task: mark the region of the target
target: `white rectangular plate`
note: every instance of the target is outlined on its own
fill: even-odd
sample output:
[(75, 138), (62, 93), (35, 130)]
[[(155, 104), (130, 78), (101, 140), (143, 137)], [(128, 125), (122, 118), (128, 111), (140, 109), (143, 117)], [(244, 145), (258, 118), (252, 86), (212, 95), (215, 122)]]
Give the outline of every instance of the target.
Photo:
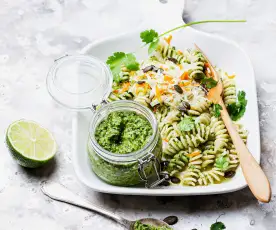
[[(191, 28), (186, 28), (173, 34), (173, 39), (172, 44), (179, 49), (192, 48), (195, 43), (207, 54), (213, 64), (221, 68), (231, 74), (236, 74), (237, 88), (245, 91), (248, 101), (247, 110), (243, 119), (240, 121), (249, 132), (248, 141), (248, 148), (259, 163), (260, 159), (260, 144), (258, 112), (255, 81), (253, 69), (249, 59), (245, 53), (234, 42), (198, 31)], [(243, 188), (247, 185), (240, 168), (239, 168), (234, 178), (225, 183), (206, 186), (189, 187), (176, 185), (176, 186), (163, 187), (151, 189), (132, 187), (120, 187), (107, 184), (99, 179), (93, 172), (89, 164), (88, 154), (86, 150), (90, 118), (92, 114), (89, 110), (88, 112), (77, 112), (73, 120), (73, 164), (78, 177), (84, 184), (96, 191), (107, 193), (132, 195), (171, 196), (200, 195), (225, 193), (235, 191)], [(139, 34), (142, 28), (138, 31), (103, 40), (90, 45), (85, 48), (83, 53), (95, 56), (104, 61), (116, 51), (129, 52), (137, 51), (141, 45)], [(138, 51), (137, 56), (139, 60), (143, 59), (147, 57), (146, 49)], [(156, 29), (161, 28), (157, 26), (151, 28)], [(162, 29), (158, 32), (166, 31)]]

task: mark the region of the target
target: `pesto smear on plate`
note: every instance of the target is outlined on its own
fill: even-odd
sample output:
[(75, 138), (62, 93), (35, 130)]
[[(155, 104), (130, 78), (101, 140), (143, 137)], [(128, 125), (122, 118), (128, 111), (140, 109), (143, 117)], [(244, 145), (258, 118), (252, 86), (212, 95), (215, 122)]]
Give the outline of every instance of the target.
[(134, 230), (173, 230), (172, 228), (165, 226), (159, 227), (151, 226), (153, 225), (144, 224), (139, 221), (137, 221), (134, 225)]
[(144, 117), (140, 115), (135, 112), (125, 111), (119, 111), (117, 112), (113, 112), (108, 115), (108, 117), (99, 124), (96, 129), (95, 136), (96, 140), (101, 147), (112, 153), (125, 154), (136, 151), (142, 148), (149, 140), (153, 133), (152, 127), (148, 120)]

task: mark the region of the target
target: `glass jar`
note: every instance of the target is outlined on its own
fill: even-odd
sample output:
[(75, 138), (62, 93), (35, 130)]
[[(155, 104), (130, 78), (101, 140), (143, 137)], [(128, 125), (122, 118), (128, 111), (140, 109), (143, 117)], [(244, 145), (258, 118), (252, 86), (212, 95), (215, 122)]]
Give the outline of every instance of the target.
[[(82, 55), (76, 56), (66, 56), (56, 60), (49, 72), (47, 78), (47, 86), (49, 93), (55, 101), (68, 108), (78, 110), (85, 109), (89, 109), (93, 111), (93, 115), (91, 120), (87, 148), (92, 169), (96, 175), (104, 181), (111, 184), (119, 186), (132, 186), (144, 182), (146, 187), (153, 187), (165, 180), (167, 178), (160, 178), (160, 162), (162, 151), (162, 143), (158, 129), (157, 121), (152, 111), (137, 102), (124, 100), (107, 103), (106, 101), (111, 91), (113, 78), (110, 70), (105, 63), (94, 57)], [(95, 131), (100, 122), (104, 119), (111, 113), (116, 111), (130, 111), (135, 112), (147, 119), (152, 126), (153, 134), (148, 142), (144, 147), (137, 151), (126, 154), (118, 154), (107, 151), (98, 144), (95, 138)]]
[[(158, 125), (153, 113), (147, 108), (135, 102), (122, 100), (123, 101), (116, 101), (103, 106), (93, 115), (90, 127), (88, 145), (88, 151), (91, 164), (93, 170), (101, 179), (110, 184), (122, 186), (130, 186), (138, 184), (143, 181), (138, 171), (139, 165), (139, 161), (142, 159), (146, 160), (151, 158), (151, 156), (155, 156), (155, 159), (159, 162), (161, 158), (162, 148), (162, 144), (158, 129)], [(118, 111), (132, 111), (145, 117), (150, 122), (153, 132), (153, 134), (147, 144), (141, 149), (135, 152), (124, 154), (120, 154), (112, 153), (102, 148), (97, 142), (95, 138), (95, 131), (100, 122), (106, 118), (111, 113)], [(155, 174), (154, 166), (158, 167), (160, 166), (150, 159), (149, 162), (144, 165), (144, 170), (147, 176), (147, 177)]]

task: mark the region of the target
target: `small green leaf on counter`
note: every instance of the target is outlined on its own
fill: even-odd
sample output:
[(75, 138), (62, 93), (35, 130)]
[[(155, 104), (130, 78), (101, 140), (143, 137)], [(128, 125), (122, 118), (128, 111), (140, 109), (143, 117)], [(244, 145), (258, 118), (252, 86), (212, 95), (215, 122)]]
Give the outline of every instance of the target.
[(208, 77), (205, 78), (201, 80), (201, 84), (203, 84), (207, 87), (206, 88), (210, 89), (216, 87), (216, 86), (218, 82), (212, 78), (206, 78)]
[(226, 229), (226, 225), (225, 227), (224, 223), (220, 222), (215, 222), (217, 223), (212, 224), (210, 228), (210, 230), (222, 230)]
[(214, 104), (213, 106), (214, 116), (216, 117), (220, 117), (221, 113), (220, 110), (222, 110), (222, 109), (221, 105), (217, 104)]
[(112, 72), (114, 79), (114, 81), (118, 83), (119, 82), (121, 81), (120, 74), (122, 65), (124, 65), (127, 69), (131, 71), (138, 70), (139, 68), (139, 64), (136, 60), (136, 57), (132, 54), (131, 53), (127, 54), (123, 52), (115, 52), (112, 56), (108, 57), (107, 61), (106, 62), (109, 66)]
[(155, 30), (151, 29), (152, 30), (146, 30), (140, 33), (140, 38), (143, 40), (141, 41), (147, 44), (151, 43), (158, 39), (158, 34)]
[(246, 110), (247, 102), (246, 97), (245, 99), (246, 93), (243, 91), (239, 91), (238, 94), (238, 98), (237, 102), (229, 105), (227, 107), (228, 112), (232, 120), (235, 121), (239, 120), (244, 114)]
[(186, 117), (179, 123), (179, 127), (181, 131), (189, 131), (193, 129), (195, 124), (194, 119), (191, 117)]

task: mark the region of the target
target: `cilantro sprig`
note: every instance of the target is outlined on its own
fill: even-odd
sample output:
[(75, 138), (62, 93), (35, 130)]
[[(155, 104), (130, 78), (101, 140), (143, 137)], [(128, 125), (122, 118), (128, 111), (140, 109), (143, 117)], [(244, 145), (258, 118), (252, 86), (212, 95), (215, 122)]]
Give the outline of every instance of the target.
[(186, 117), (179, 123), (179, 127), (181, 131), (186, 132), (184, 131), (189, 131), (193, 129), (195, 125), (195, 122), (193, 118), (191, 117)]
[(154, 29), (146, 30), (140, 33), (140, 37), (145, 44), (146, 45), (150, 44), (149, 45), (149, 50), (148, 48), (149, 53), (153, 52), (157, 47), (159, 40), (159, 38), (164, 36), (172, 32), (189, 26), (198, 24), (211, 23), (217, 23), (221, 22), (230, 23), (242, 22), (246, 22), (246, 20), (205, 20), (201, 21), (198, 21), (192, 22), (182, 25), (178, 26), (163, 33), (159, 35)]
[(238, 94), (238, 98), (237, 102), (229, 105), (227, 107), (228, 112), (232, 120), (235, 121), (239, 120), (244, 114), (246, 110), (247, 102), (246, 97), (245, 99), (246, 93), (243, 91), (239, 91)]
[(213, 108), (214, 116), (218, 118), (218, 116), (219, 118), (221, 114), (220, 110), (222, 110), (222, 108), (220, 104), (213, 104)]
[(215, 162), (215, 167), (216, 167), (222, 170), (222, 171), (226, 171), (228, 168), (229, 164), (229, 160), (227, 156), (224, 156), (222, 155), (218, 157)]
[(135, 55), (131, 53), (127, 53), (127, 54), (123, 52), (115, 52), (112, 56), (108, 57), (108, 59), (106, 62), (109, 66), (112, 72), (114, 81), (118, 83), (122, 80), (120, 76), (121, 68), (123, 66), (124, 66), (128, 69), (126, 70), (132, 71), (139, 70), (139, 64), (136, 59)]

